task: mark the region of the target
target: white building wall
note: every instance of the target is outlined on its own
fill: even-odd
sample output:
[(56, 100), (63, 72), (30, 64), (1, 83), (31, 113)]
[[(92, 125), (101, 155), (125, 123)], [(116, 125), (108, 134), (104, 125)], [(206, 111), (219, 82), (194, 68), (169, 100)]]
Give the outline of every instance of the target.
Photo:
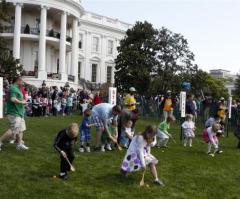
[[(41, 6), (43, 5), (47, 7), (47, 14), (46, 29), (49, 30), (53, 29), (56, 32), (60, 32), (60, 22), (61, 14), (64, 10), (68, 13), (67, 18), (67, 28), (66, 32), (68, 36), (72, 36), (72, 27), (71, 22), (74, 17), (79, 17), (79, 34), (82, 39), (82, 47), (79, 51), (78, 56), (78, 60), (81, 64), (81, 78), (90, 81), (92, 80), (92, 64), (97, 64), (97, 74), (96, 83), (105, 83), (107, 80), (107, 67), (112, 66), (112, 84), (114, 81), (114, 60), (117, 56), (117, 46), (119, 45), (119, 41), (125, 36), (125, 31), (132, 26), (121, 21), (89, 12), (86, 12), (82, 17), (83, 11), (78, 0), (73, 3), (69, 0), (65, 1), (49, 0), (48, 1), (42, 0), (35, 1), (25, 0), (7, 0), (13, 3), (18, 2), (23, 3), (22, 12), (22, 20), (21, 27), (25, 27), (28, 24), (32, 28), (37, 28), (38, 23), (37, 21), (40, 17)], [(21, 34), (20, 60), (24, 67), (24, 70), (29, 71), (34, 71), (34, 63), (39, 51), (39, 35), (27, 34)], [(57, 68), (59, 56), (59, 45), (60, 39), (51, 37), (47, 35), (46, 40), (46, 53), (45, 57), (46, 61), (46, 65), (45, 69), (47, 73), (58, 73)], [(71, 45), (67, 44), (66, 51), (66, 65), (65, 70), (66, 76), (70, 74), (72, 64), (71, 55)], [(98, 52), (94, 52), (92, 47), (93, 43), (93, 37), (97, 37), (99, 41), (99, 47)], [(28, 82), (34, 84), (37, 86), (45, 79), (37, 79), (33, 77), (25, 80)], [(108, 42), (110, 39), (113, 43), (113, 50), (112, 54), (108, 54)], [(57, 80), (46, 80), (52, 85), (55, 83), (58, 85), (65, 83)], [(10, 39), (9, 43), (12, 49), (12, 43), (13, 33), (5, 35)], [(14, 12), (12, 14), (14, 17)]]

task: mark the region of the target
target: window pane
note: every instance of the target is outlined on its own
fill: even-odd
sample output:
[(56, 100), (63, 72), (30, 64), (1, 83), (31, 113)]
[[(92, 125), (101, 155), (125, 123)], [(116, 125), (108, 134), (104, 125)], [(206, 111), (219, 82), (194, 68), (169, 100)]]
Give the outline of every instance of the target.
[(108, 54), (113, 54), (113, 41), (108, 41)]
[(80, 80), (81, 76), (81, 62), (78, 62), (78, 80)]
[(98, 37), (93, 37), (93, 43), (92, 48), (94, 52), (98, 52), (99, 46), (99, 41)]
[(79, 49), (83, 49), (82, 48), (83, 37), (81, 33), (79, 36)]
[(109, 66), (107, 68), (107, 83), (111, 83), (112, 81), (112, 68), (113, 67)]
[(96, 82), (97, 76), (97, 64), (92, 64), (92, 82)]

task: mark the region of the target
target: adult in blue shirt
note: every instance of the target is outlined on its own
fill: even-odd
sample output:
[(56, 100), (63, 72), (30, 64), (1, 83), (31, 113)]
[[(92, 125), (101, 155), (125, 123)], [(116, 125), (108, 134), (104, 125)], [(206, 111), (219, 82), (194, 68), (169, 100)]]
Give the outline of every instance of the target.
[(116, 120), (118, 116), (121, 112), (121, 107), (117, 106), (118, 105), (114, 106), (108, 103), (102, 103), (93, 107), (92, 111), (92, 115), (93, 123), (97, 124), (96, 125), (96, 132), (97, 130), (96, 139), (96, 149), (100, 149), (101, 143), (101, 137), (103, 132), (106, 131), (110, 139), (113, 139), (110, 132), (109, 133), (108, 124), (110, 119), (112, 118)]

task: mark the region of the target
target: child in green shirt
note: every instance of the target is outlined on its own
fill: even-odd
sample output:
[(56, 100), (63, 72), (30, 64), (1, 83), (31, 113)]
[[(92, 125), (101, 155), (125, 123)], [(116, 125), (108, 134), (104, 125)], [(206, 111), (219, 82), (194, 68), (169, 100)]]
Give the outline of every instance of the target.
[(160, 147), (166, 148), (167, 146), (168, 141), (172, 136), (168, 131), (170, 128), (170, 124), (174, 122), (175, 120), (176, 119), (172, 116), (168, 116), (167, 119), (159, 124), (157, 130), (157, 136), (159, 139), (159, 141), (157, 145), (160, 149)]

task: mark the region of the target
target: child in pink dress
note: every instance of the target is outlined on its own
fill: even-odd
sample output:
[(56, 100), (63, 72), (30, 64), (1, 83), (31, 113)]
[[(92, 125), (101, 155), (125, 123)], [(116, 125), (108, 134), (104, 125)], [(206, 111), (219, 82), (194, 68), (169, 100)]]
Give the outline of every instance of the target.
[[(218, 130), (220, 129), (220, 125), (216, 123), (214, 123), (213, 126), (208, 128), (204, 130), (203, 134), (203, 138), (206, 143), (208, 144), (208, 149), (207, 154), (214, 157), (215, 153), (219, 153), (218, 154), (224, 152), (219, 149), (219, 143), (217, 135)], [(211, 151), (212, 145), (214, 148), (213, 154)]]

